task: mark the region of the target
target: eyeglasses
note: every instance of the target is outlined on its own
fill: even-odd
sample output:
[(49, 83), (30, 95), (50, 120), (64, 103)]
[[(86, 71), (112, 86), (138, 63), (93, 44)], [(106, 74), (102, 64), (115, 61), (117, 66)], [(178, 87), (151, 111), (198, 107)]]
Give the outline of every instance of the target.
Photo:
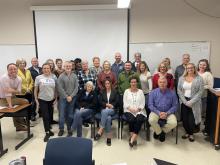
[(185, 69), (194, 69), (194, 67), (188, 67)]

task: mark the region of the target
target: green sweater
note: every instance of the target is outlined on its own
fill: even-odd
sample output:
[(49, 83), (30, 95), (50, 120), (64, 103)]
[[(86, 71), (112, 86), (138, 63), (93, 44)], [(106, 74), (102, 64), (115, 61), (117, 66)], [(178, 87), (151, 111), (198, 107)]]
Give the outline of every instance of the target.
[[(131, 71), (128, 73), (127, 73), (124, 71), (123, 71), (119, 74), (118, 81), (118, 90), (119, 94), (122, 94), (120, 95), (124, 94), (124, 91), (130, 87), (130, 85), (129, 81), (130, 77), (135, 76), (139, 79), (139, 74), (133, 71)], [(141, 88), (140, 79), (139, 81), (138, 79), (138, 86), (137, 86), (140, 90)]]

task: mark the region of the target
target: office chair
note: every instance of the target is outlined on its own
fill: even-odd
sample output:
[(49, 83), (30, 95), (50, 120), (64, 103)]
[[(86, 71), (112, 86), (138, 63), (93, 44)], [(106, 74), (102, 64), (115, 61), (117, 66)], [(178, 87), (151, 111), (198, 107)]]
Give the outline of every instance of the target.
[(61, 137), (63, 138), (58, 138), (50, 139), (47, 144), (45, 152), (45, 157), (43, 161), (43, 165), (94, 165), (95, 163), (92, 159), (92, 141), (89, 139), (82, 138), (76, 137)]

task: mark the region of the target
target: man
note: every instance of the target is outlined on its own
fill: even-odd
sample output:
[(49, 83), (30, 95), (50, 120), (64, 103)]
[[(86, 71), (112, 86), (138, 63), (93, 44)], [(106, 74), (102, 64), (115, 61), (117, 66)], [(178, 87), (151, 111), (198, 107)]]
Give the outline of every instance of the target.
[[(25, 99), (21, 98), (16, 98), (15, 95), (21, 93), (21, 85), (22, 81), (20, 77), (18, 75), (17, 77), (18, 70), (16, 64), (12, 63), (11, 63), (7, 65), (7, 74), (4, 74), (0, 79), (0, 106), (6, 106), (9, 108), (13, 108), (14, 105), (21, 105), (26, 104), (29, 102)], [(15, 128), (16, 126), (16, 131), (27, 131), (27, 127), (25, 121), (23, 117), (14, 117), (13, 120)]]
[(134, 54), (134, 58), (135, 60), (132, 64), (132, 69), (135, 73), (136, 72), (139, 70), (139, 66), (141, 62), (141, 53), (138, 52)]
[[(43, 68), (39, 67), (39, 63), (37, 58), (35, 57), (31, 59), (31, 64), (33, 65), (29, 68), (27, 69), (30, 70), (33, 81), (35, 82), (36, 77), (42, 73), (42, 69)], [(35, 103), (34, 93), (33, 95), (32, 108), (34, 112), (33, 114), (35, 114), (31, 117), (31, 121), (35, 121), (36, 119), (36, 109), (38, 109), (39, 116), (41, 116), (41, 113), (39, 107), (36, 107), (36, 101)], [(34, 89), (33, 90), (34, 92)]]
[(182, 59), (182, 64), (178, 66), (177, 67), (175, 71), (175, 84), (177, 88), (179, 78), (182, 76), (185, 70), (186, 65), (190, 62), (190, 55), (188, 54), (183, 54)]
[(30, 70), (31, 74), (33, 80), (35, 81), (35, 78), (42, 73), (42, 69), (43, 68), (39, 67), (39, 63), (37, 58), (35, 57), (33, 58), (32, 58), (31, 62), (32, 66), (29, 68), (28, 69)]
[(88, 61), (86, 60), (82, 60), (82, 70), (78, 71), (78, 75), (76, 76), (78, 76), (79, 84), (79, 89), (82, 90), (84, 89), (84, 85), (87, 83), (85, 82), (92, 81), (95, 87), (96, 87), (96, 75), (93, 71), (89, 70), (88, 65)]
[[(124, 71), (121, 72), (118, 77), (118, 91), (120, 95), (120, 99), (119, 104), (121, 112), (123, 111), (123, 95), (126, 89), (128, 89), (130, 86), (129, 79), (134, 76), (137, 77), (139, 77), (137, 73), (131, 70), (132, 66), (132, 63), (130, 61), (126, 61), (128, 62), (125, 62), (124, 67)], [(138, 83), (138, 87), (140, 90), (141, 86), (140, 83)], [(139, 80), (138, 82), (140, 82)]]
[(59, 121), (59, 126), (60, 132), (59, 130), (58, 136), (62, 136), (64, 133), (64, 124), (66, 120), (67, 124), (68, 136), (72, 136), (71, 126), (73, 118), (73, 111), (75, 106), (76, 95), (78, 91), (78, 80), (76, 75), (73, 71), (72, 73), (72, 63), (70, 62), (65, 62), (64, 65), (64, 72), (59, 76), (58, 80), (58, 84), (59, 102), (59, 108), (60, 112)]
[(150, 92), (148, 106), (151, 111), (150, 115), (149, 116), (149, 122), (152, 127), (154, 131), (154, 139), (158, 139), (162, 142), (164, 142), (166, 133), (170, 132), (171, 130), (177, 126), (177, 120), (174, 114), (177, 109), (177, 97), (174, 91), (167, 88), (167, 79), (164, 77), (159, 77), (158, 82), (159, 88), (157, 88)]
[(98, 57), (93, 57), (93, 65), (94, 66), (90, 67), (90, 71), (94, 72), (96, 74), (96, 78), (98, 74), (102, 72), (102, 67), (100, 65), (100, 58)]
[(111, 70), (115, 73), (117, 80), (120, 72), (121, 73), (122, 72), (124, 67), (124, 63), (121, 59), (121, 54), (118, 52), (116, 52), (115, 55), (115, 60), (114, 64), (112, 64)]

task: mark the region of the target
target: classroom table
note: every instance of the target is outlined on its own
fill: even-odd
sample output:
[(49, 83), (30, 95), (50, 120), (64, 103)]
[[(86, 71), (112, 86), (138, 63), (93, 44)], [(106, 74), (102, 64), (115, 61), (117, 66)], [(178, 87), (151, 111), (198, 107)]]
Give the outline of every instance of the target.
[[(34, 136), (32, 135), (34, 134), (30, 133), (30, 126), (29, 115), (31, 104), (26, 104), (22, 105), (18, 105), (17, 107), (9, 109), (10, 108), (5, 108), (0, 110), (0, 119), (4, 117), (24, 117), (26, 118), (27, 130), (27, 137), (20, 142), (15, 146), (15, 150), (17, 150), (19, 148), (30, 139)], [(3, 148), (3, 142), (1, 128), (1, 124), (0, 126), (0, 150), (2, 154), (2, 155), (6, 153), (7, 152), (7, 148), (5, 151)], [(2, 142), (2, 146), (1, 144)]]
[[(1, 120), (0, 123), (0, 157), (2, 157), (6, 152), (7, 154), (8, 149), (4, 149), (3, 146), (3, 140), (1, 130)], [(4, 113), (0, 113), (0, 119), (3, 117)]]

